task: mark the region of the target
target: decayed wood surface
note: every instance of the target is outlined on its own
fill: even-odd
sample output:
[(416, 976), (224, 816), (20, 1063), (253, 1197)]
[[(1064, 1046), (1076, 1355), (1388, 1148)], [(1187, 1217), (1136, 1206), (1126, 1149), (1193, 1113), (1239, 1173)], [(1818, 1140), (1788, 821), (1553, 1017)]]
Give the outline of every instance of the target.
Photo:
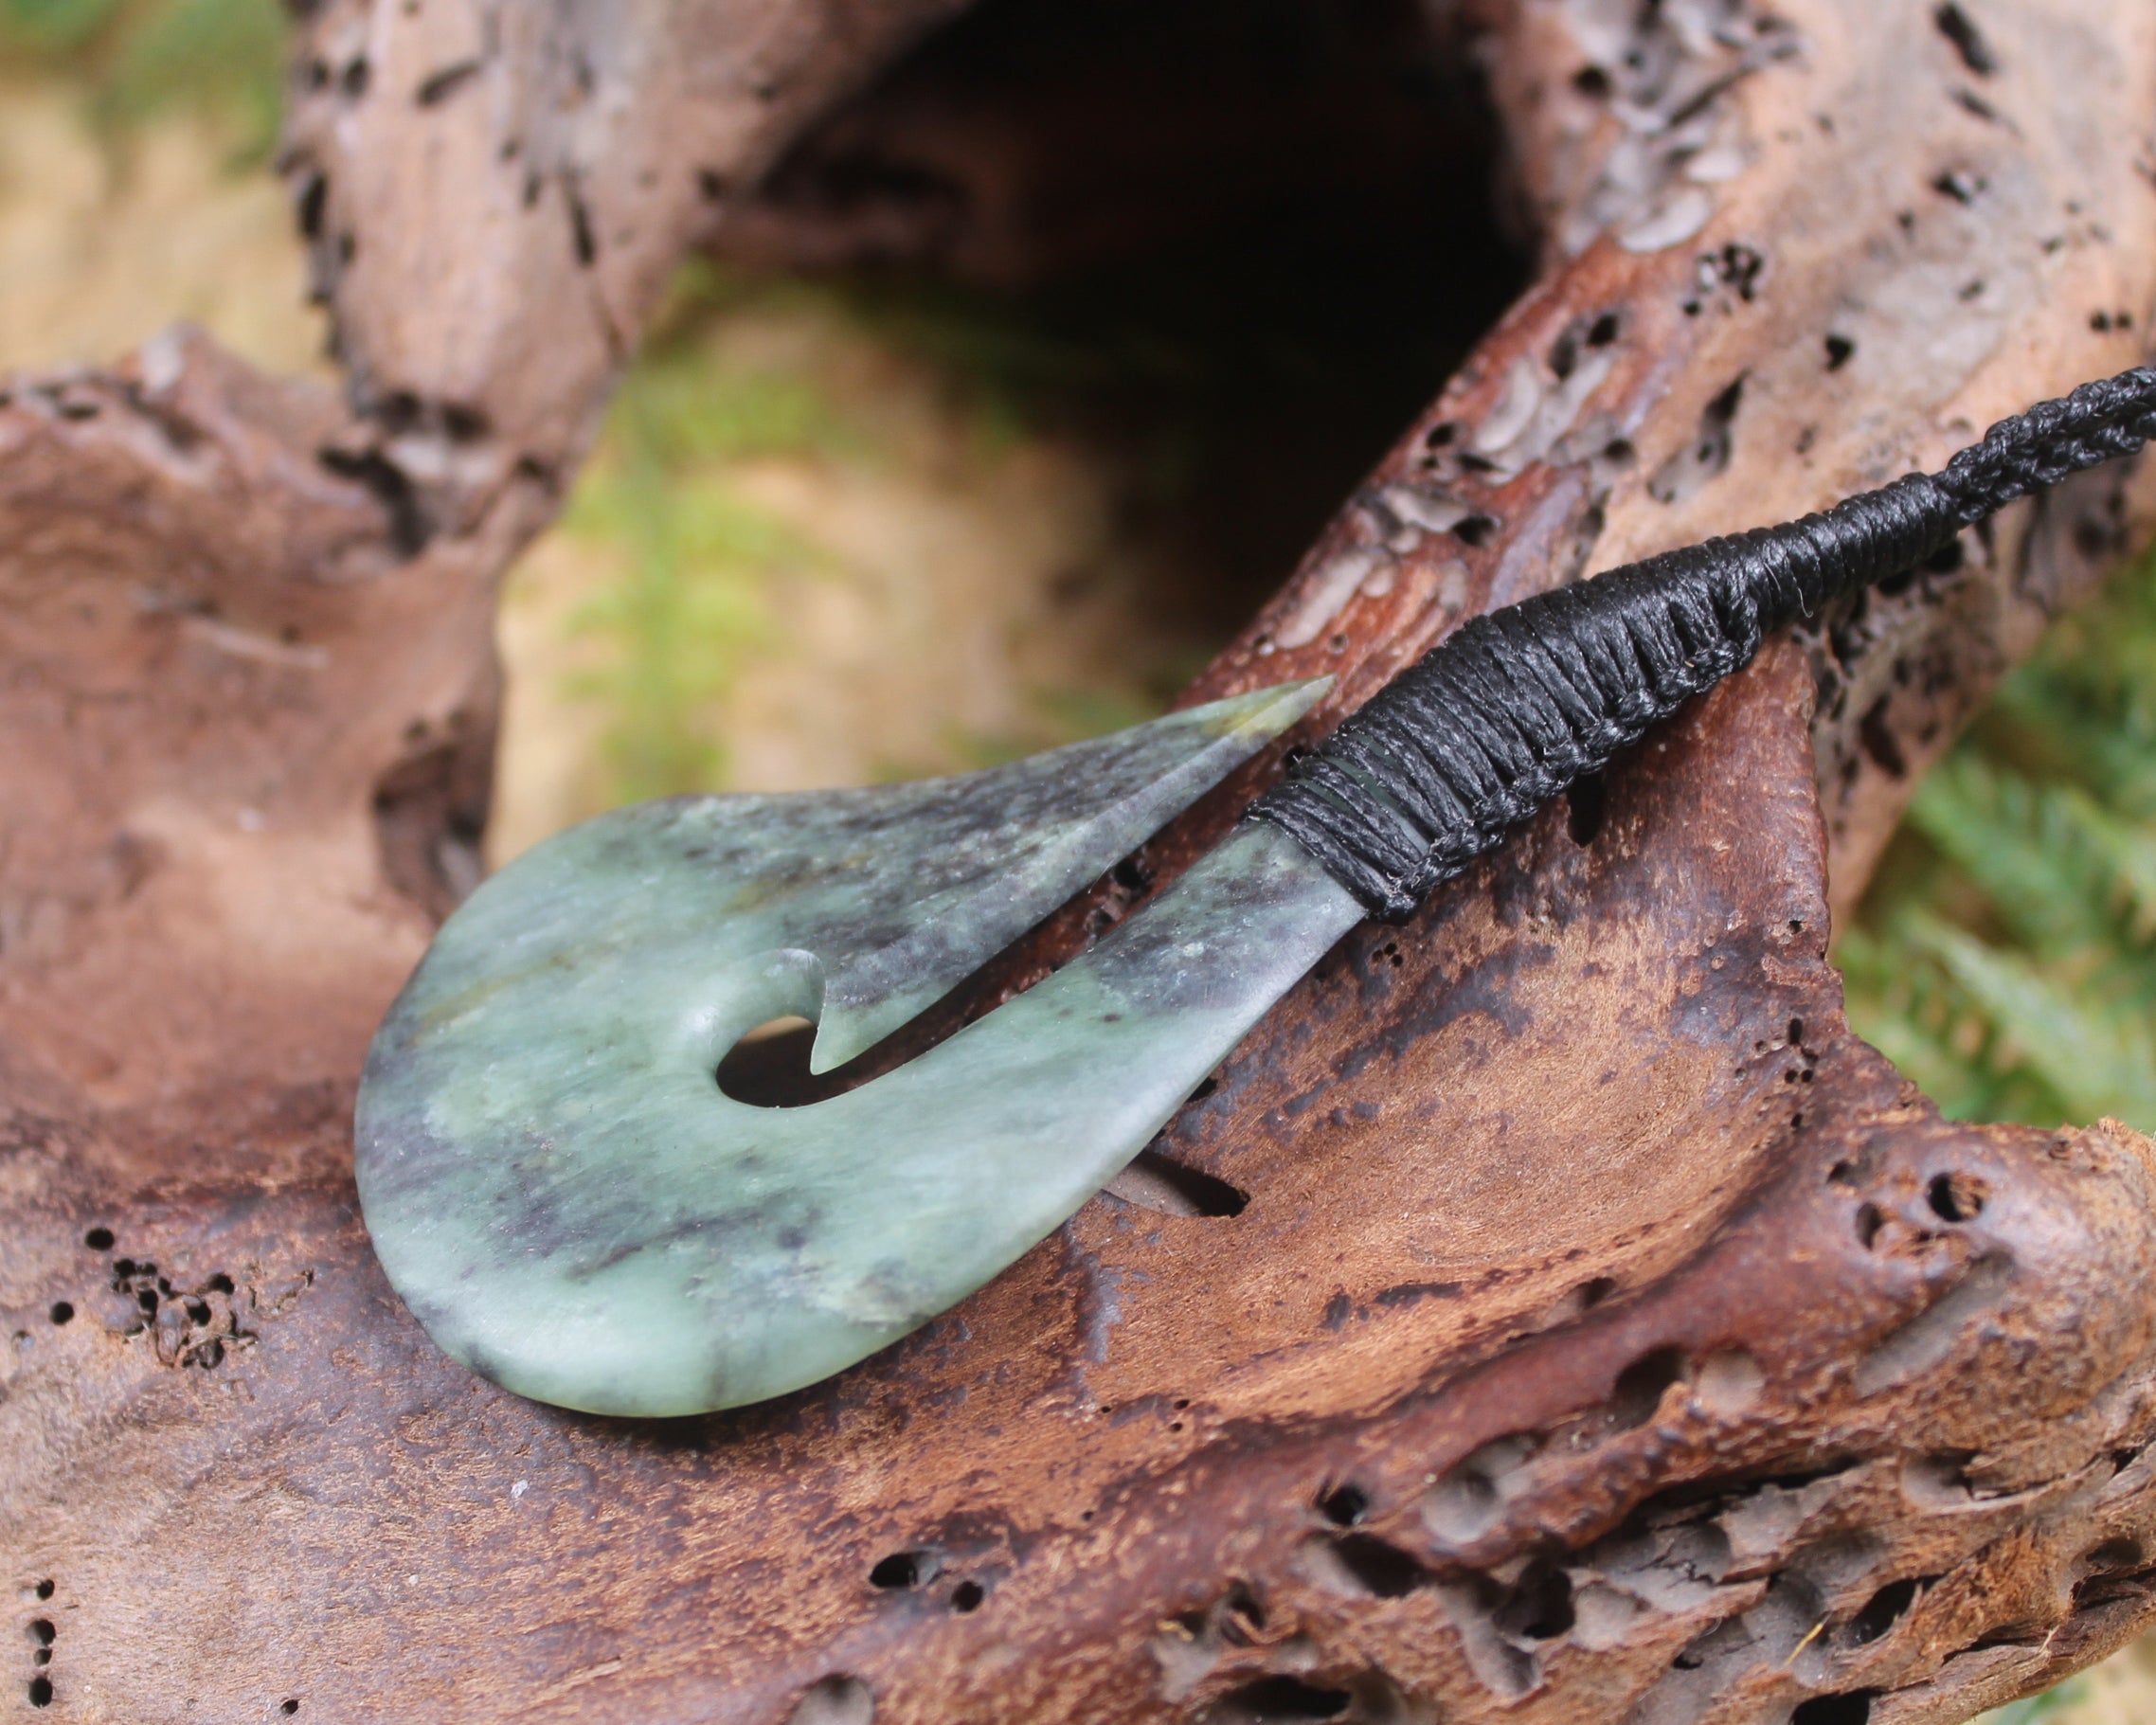
[[(486, 632), (491, 582), (552, 505), (610, 374), (674, 253), (806, 122), (941, 7), (544, 8), (497, 27), (430, 2), (317, 11), (290, 153), (360, 407), (253, 376), (200, 341), (162, 340), (113, 375), (22, 382), (0, 409), (0, 1549), (18, 1626), (0, 1707), (87, 1719), (1145, 1720), (1945, 1722), (2063, 1675), (2156, 1616), (2156, 1198), (2147, 1141), (2116, 1126), (2053, 1133), (1949, 1125), (1846, 1032), (1825, 951), (1828, 870), (1846, 899), (1920, 769), (2041, 620), (2137, 536), (2125, 474), (2096, 474), (1734, 679), (1402, 928), (1360, 930), (1263, 1025), (1164, 1138), (1152, 1168), (927, 1331), (836, 1382), (745, 1413), (638, 1427), (524, 1404), (440, 1359), (381, 1280), (352, 1206), (348, 1116), (364, 1038), (441, 909), (470, 882), (494, 697)], [(1483, 55), (1547, 247), (1543, 273), (1201, 689), (1335, 671), (1339, 712), (1470, 611), (1682, 539), (1785, 515), (1940, 456), (2003, 411), (2136, 357), (2156, 290), (2156, 22), (2133, 7), (2005, 0), (1947, 8), (1491, 2), (1456, 24)], [(1122, 885), (1054, 920), (1000, 985), (1122, 913)], [(1219, 798), (1119, 877), (1167, 876), (1231, 817)]]

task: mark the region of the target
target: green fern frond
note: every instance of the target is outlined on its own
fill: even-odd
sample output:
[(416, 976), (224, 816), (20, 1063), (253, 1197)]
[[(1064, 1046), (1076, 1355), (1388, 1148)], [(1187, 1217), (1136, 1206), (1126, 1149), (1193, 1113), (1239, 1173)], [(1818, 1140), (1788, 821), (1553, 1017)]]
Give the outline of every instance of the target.
[(2060, 1096), (2069, 1118), (2088, 1121), (2106, 1115), (2156, 1122), (2156, 1040), (2145, 1016), (2113, 1009), (2101, 993), (2075, 986), (2054, 967), (2047, 969), (2023, 952), (1998, 949), (1931, 914), (1912, 907), (1895, 925), (1903, 945), (1935, 960), (1968, 997), (1989, 1031), (1983, 1051), (1996, 1069), (2027, 1068)]
[(2108, 874), (2105, 884), (2107, 908), (2122, 923), (2127, 943), (2143, 948), (2156, 941), (2156, 823), (2135, 823), (2122, 818), (2075, 787), (2066, 786), (2052, 792), (2059, 803), (2065, 822)]
[(1911, 822), (1982, 889), (2003, 921), (2034, 947), (2061, 957), (2081, 947), (2145, 946), (2156, 928), (2156, 836), (2116, 817), (2085, 789), (2074, 784), (2036, 784), (1971, 749), (1950, 755), (1922, 784), (1910, 809)]
[(2103, 939), (2110, 932), (2097, 906), (2103, 891), (2086, 844), (2057, 797), (2044, 795), (2021, 776), (1969, 750), (1949, 756), (1926, 780), (1910, 807), (1909, 818), (1915, 828), (1979, 887), (1998, 914), (2022, 940), (2052, 949)]
[(1993, 1056), (1994, 1028), (1978, 1004), (1935, 959), (1914, 949), (1904, 932), (1852, 929), (1840, 945), (1850, 1020), (1896, 1067), (1931, 1097), (1949, 1119), (2063, 1122), (2071, 1112), (2064, 1099), (2038, 1073), (2021, 1065), (2002, 1066)]
[(1958, 1118), (2087, 1122), (2106, 1113), (2156, 1129), (2156, 564), (2127, 570), (2091, 608), (2063, 620), (1919, 792), (1857, 921), (1840, 943), (1852, 1023)]

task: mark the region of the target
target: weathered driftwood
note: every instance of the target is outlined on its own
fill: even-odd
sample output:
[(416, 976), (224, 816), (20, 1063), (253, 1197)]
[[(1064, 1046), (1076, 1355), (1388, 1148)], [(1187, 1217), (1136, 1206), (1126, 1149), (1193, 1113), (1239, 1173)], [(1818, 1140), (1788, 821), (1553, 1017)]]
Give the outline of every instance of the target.
[[(1404, 927), (1356, 935), (1239, 1050), (1132, 1179), (945, 1320), (840, 1381), (747, 1412), (651, 1428), (571, 1416), (512, 1399), (439, 1358), (379, 1277), (351, 1203), (348, 1115), (363, 1042), (440, 909), (470, 880), (491, 712), (490, 584), (547, 512), (669, 261), (802, 123), (941, 6), (504, 9), (349, 3), (313, 16), (292, 153), (301, 217), (320, 244), (359, 412), (174, 339), (111, 375), (22, 384), (0, 410), (0, 1558), (16, 1591), (11, 1704), (85, 1719), (1059, 1720), (1947, 1721), (2063, 1675), (2156, 1616), (2156, 1204), (2147, 1141), (2114, 1126), (2056, 1133), (1949, 1125), (1846, 1032), (1825, 951), (1828, 868), (1846, 900), (1919, 770), (2039, 623), (2135, 536), (2122, 475), (2096, 474), (1736, 678)], [(2133, 357), (2156, 288), (2156, 21), (2137, 8), (2030, 0), (1930, 7), (1496, 1), (1470, 19), (1547, 248), (1543, 273), (1202, 688), (1335, 671), (1339, 712), (1470, 610), (1695, 535), (1789, 513), (1943, 454), (1999, 413)], [(1108, 923), (1231, 818), (1219, 798), (1045, 932), (973, 1001)]]

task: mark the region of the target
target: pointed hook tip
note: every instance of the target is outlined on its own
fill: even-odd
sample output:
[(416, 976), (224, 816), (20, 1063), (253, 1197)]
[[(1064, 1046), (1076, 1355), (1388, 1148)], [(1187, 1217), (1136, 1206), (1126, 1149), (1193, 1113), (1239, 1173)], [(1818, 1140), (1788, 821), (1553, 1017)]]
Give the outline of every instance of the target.
[(1333, 689), (1338, 679), (1330, 673), (1253, 691), (1239, 699), (1255, 703), (1250, 711), (1240, 721), (1245, 724), (1266, 726), (1270, 735), (1277, 736), (1315, 708)]
[[(1093, 836), (1081, 852), (1068, 854), (1064, 870), (1035, 881), (1024, 896), (1025, 913), (998, 929), (994, 943), (976, 951), (967, 969), (979, 964), (1166, 824), (1231, 772), (1293, 727), (1331, 691), (1336, 680), (1330, 674), (1246, 691), (1165, 715), (1139, 727), (1032, 758), (1034, 764), (1068, 761), (1146, 735), (1159, 739), (1159, 751), (1144, 775), (1123, 783), (1112, 809), (1105, 804), (1079, 823), (1091, 826)], [(931, 989), (879, 989), (865, 998), (848, 985), (846, 961), (840, 961), (840, 984), (818, 1019), (808, 1060), (810, 1075), (823, 1076), (861, 1054), (930, 1004), (959, 980), (960, 971), (945, 975)], [(1029, 769), (1021, 763), (974, 777), (984, 781)]]

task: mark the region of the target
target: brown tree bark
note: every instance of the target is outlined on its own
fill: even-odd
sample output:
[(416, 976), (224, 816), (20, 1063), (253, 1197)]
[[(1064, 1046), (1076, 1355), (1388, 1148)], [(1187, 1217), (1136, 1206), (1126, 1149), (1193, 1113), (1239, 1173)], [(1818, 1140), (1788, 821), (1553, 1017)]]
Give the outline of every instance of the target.
[[(667, 270), (797, 135), (947, 4), (463, 9), (340, 0), (308, 18), (290, 150), (299, 217), (320, 253), (354, 405), (255, 376), (196, 337), (162, 339), (110, 375), (22, 381), (0, 406), (0, 1546), (21, 1627), (8, 1704), (86, 1719), (1158, 1720), (1946, 1722), (2061, 1677), (2156, 1617), (2156, 1170), (2135, 1133), (1951, 1125), (1847, 1032), (1824, 942), (1921, 770), (2042, 621), (2140, 536), (2146, 515), (2124, 473), (2093, 474), (1757, 662), (1398, 929), (1359, 930), (1265, 1022), (1157, 1145), (1152, 1164), (945, 1319), (835, 1382), (737, 1414), (639, 1427), (523, 1403), (440, 1358), (374, 1267), (349, 1178), (351, 1084), (372, 1022), (474, 870), (494, 705), (488, 607), (501, 567), (548, 513)], [(1327, 725), (1468, 614), (1639, 553), (1798, 512), (1940, 457), (2006, 410), (2135, 359), (2156, 297), (2156, 20), (2091, 0), (1941, 6), (1493, 0), (1451, 24), (1485, 66), (1545, 251), (1538, 277), (1196, 692), (1334, 672)], [(972, 1011), (1128, 909), (1121, 885), (1066, 911), (971, 997)], [(1167, 878), (1232, 818), (1224, 795), (1146, 849), (1143, 872)]]

